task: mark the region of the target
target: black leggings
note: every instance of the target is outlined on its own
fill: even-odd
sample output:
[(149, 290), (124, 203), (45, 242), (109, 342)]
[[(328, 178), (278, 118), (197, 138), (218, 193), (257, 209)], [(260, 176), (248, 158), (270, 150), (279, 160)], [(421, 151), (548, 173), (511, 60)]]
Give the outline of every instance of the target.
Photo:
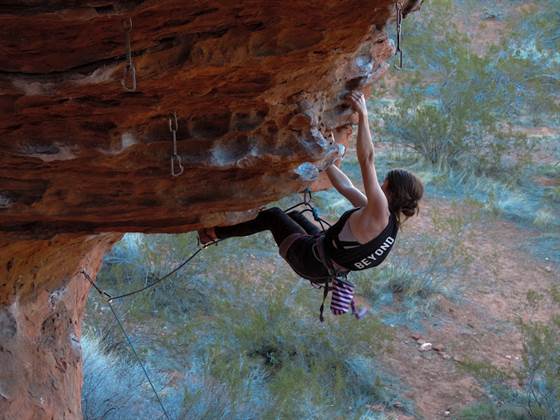
[(260, 211), (255, 219), (232, 226), (220, 227), (214, 228), (218, 239), (223, 239), (233, 237), (248, 236), (263, 231), (270, 230), (278, 247), (290, 234), (299, 233), (314, 235), (320, 233), (320, 229), (299, 212), (295, 211), (287, 213), (277, 207)]
[(324, 282), (329, 276), (328, 271), (318, 257), (314, 249), (316, 241), (315, 235), (321, 234), (321, 230), (300, 213), (296, 211), (286, 213), (278, 208), (272, 208), (260, 212), (255, 219), (232, 226), (222, 227), (216, 227), (215, 231), (218, 238), (223, 239), (236, 236), (246, 236), (267, 230), (271, 231), (275, 241), (280, 248), (283, 241), (289, 236), (295, 234), (302, 234), (284, 250), (279, 249), (283, 257), (297, 274), (307, 279), (317, 282)]

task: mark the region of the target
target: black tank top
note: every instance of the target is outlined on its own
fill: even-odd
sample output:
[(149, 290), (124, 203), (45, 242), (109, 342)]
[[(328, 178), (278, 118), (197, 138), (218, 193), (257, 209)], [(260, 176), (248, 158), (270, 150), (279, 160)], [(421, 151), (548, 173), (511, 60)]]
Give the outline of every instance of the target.
[(357, 242), (340, 241), (339, 234), (352, 213), (358, 210), (358, 207), (345, 212), (335, 224), (326, 231), (325, 236), (325, 252), (328, 257), (338, 264), (350, 270), (362, 270), (377, 266), (382, 262), (391, 250), (396, 238), (398, 228), (396, 217), (391, 213), (386, 227), (378, 236), (365, 244), (361, 244)]

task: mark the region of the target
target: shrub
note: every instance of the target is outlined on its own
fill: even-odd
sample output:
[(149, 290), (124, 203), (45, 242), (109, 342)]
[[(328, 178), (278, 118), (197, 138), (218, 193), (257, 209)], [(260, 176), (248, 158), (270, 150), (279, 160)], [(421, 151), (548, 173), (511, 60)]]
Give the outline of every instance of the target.
[(521, 328), (524, 335), (524, 346), (523, 369), (517, 374), (524, 382), (527, 395), (527, 404), (526, 409), (530, 418), (547, 419), (560, 418), (560, 317), (556, 317), (550, 323), (546, 324), (539, 322), (521, 323)]
[[(388, 404), (397, 395), (384, 388), (376, 377), (385, 379), (386, 375), (379, 370), (371, 356), (381, 345), (386, 335), (382, 326), (373, 317), (359, 322), (348, 316), (336, 320), (327, 315), (329, 326), (320, 325), (317, 320), (321, 293), (300, 284), (292, 285), (281, 279), (286, 273), (259, 276), (267, 287), (260, 286), (261, 293), (250, 293), (242, 282), (234, 282), (226, 299), (220, 290), (216, 291), (213, 304), (217, 312), (228, 315), (204, 320), (204, 333), (196, 323), (189, 327), (198, 331), (196, 344), (192, 347), (193, 357), (209, 361), (208, 372), (224, 386), (226, 395), (235, 395), (230, 400), (241, 402), (241, 406), (229, 405), (239, 418), (243, 407), (252, 406), (255, 414), (264, 418), (316, 417), (326, 413), (343, 415), (346, 411), (355, 414), (366, 405), (381, 402)], [(246, 389), (243, 379), (251, 375), (261, 378), (262, 390), (256, 394), (240, 391)]]
[(154, 397), (151, 389), (147, 383), (140, 367), (134, 362), (111, 353), (104, 350), (97, 339), (84, 335), (81, 339), (83, 362), (82, 412), (84, 419), (106, 419), (139, 418), (158, 418), (161, 414), (161, 410), (157, 403), (152, 402)]
[[(515, 13), (508, 17), (508, 30), (513, 31), (494, 46), (483, 51), (472, 45), (468, 37), (463, 35), (456, 24), (458, 11), (453, 3), (445, 0), (435, 0), (421, 14), (411, 15), (412, 25), (406, 25), (407, 70), (398, 76), (396, 101), (392, 107), (387, 107), (385, 98), (374, 102), (382, 119), (381, 128), (383, 138), (410, 148), (426, 161), (439, 167), (447, 166), (478, 175), (494, 177), (508, 183), (517, 183), (525, 174), (525, 170), (531, 162), (536, 140), (527, 138), (522, 129), (528, 125), (545, 123), (555, 125), (555, 117), (560, 109), (557, 92), (560, 81), (554, 74), (558, 74), (560, 59), (556, 51), (557, 37), (554, 33), (554, 19), (550, 19), (551, 3), (538, 8), (539, 12), (518, 17)], [(525, 115), (539, 115), (543, 121), (527, 121)], [(528, 40), (534, 40), (536, 32), (540, 38), (536, 44), (527, 45)], [(535, 51), (533, 55), (524, 52)]]
[[(547, 323), (533, 321), (529, 322), (519, 322), (519, 326), (523, 335), (523, 364), (521, 368), (513, 372), (522, 389), (511, 388), (505, 381), (510, 375), (495, 368), (491, 365), (479, 362), (468, 362), (463, 364), (463, 368), (469, 371), (487, 387), (490, 401), (466, 408), (461, 414), (460, 419), (533, 419), (544, 420), (560, 418), (560, 316), (555, 316)], [(529, 305), (537, 305), (544, 296), (538, 295), (533, 291), (529, 291), (528, 296)], [(551, 301), (555, 302), (554, 289)]]

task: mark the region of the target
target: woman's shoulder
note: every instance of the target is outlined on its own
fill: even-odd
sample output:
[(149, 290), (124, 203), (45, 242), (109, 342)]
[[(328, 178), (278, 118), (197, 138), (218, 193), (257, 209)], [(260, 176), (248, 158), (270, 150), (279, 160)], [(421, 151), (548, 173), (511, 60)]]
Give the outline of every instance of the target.
[(374, 239), (388, 228), (393, 225), (393, 221), (394, 219), (389, 212), (386, 213), (377, 217), (373, 217), (367, 214), (356, 212), (354, 217), (350, 218), (349, 222), (353, 233), (360, 243), (367, 243)]

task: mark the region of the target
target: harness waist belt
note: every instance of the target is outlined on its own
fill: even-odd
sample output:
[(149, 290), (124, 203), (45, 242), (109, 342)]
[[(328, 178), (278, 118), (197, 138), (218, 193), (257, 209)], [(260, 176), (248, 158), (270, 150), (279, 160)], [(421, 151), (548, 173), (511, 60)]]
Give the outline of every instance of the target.
[(335, 276), (339, 274), (347, 274), (350, 270), (338, 264), (333, 260), (326, 255), (325, 247), (325, 243), (326, 239), (325, 235), (320, 235), (316, 240), (313, 246), (313, 251), (317, 256), (318, 258), (328, 270), (330, 274)]

